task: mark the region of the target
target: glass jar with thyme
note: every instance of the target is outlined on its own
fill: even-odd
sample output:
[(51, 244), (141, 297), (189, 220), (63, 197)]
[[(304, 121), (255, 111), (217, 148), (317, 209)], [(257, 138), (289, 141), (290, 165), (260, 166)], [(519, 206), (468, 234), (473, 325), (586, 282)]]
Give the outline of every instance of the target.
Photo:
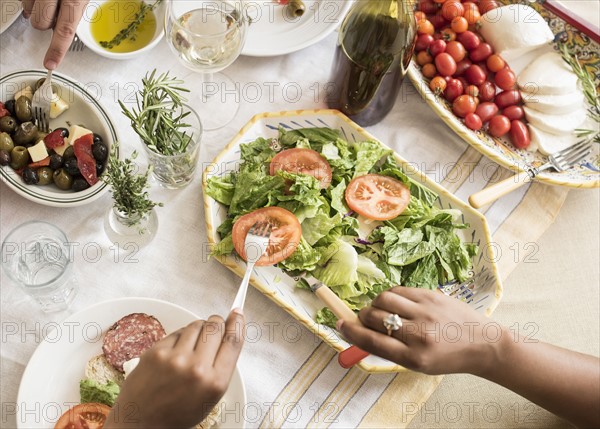
[(153, 167), (152, 175), (160, 186), (171, 189), (181, 188), (189, 184), (193, 178), (199, 158), (202, 129), (201, 121), (197, 113), (186, 103), (183, 94), (190, 91), (181, 86), (184, 82), (165, 73), (158, 75), (155, 70), (142, 78), (142, 88), (136, 94), (135, 106), (129, 110), (121, 100), (119, 101), (123, 114), (128, 117), (134, 130), (139, 136), (148, 157), (149, 163)]

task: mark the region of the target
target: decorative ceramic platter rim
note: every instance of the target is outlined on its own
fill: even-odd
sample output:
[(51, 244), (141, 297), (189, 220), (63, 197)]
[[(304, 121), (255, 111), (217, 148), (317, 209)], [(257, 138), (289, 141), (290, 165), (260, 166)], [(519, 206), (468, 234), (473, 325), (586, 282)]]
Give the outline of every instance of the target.
[[(450, 104), (436, 96), (430, 89), (418, 66), (412, 61), (409, 67), (408, 75), (413, 84), (426, 102), (445, 123), (460, 137), (466, 142), (487, 157), (502, 166), (515, 171), (524, 171), (532, 165), (538, 167), (548, 161), (546, 157), (538, 152), (534, 154), (523, 150), (516, 149), (504, 139), (495, 138), (482, 131), (473, 131), (466, 127), (463, 122), (452, 113)], [(586, 56), (581, 56), (580, 60), (592, 57), (591, 61), (585, 61), (585, 66), (595, 73), (597, 86), (600, 86), (600, 59), (593, 60), (594, 56), (600, 57), (600, 46), (579, 30), (537, 2), (527, 3), (539, 12), (549, 24), (556, 37), (567, 36), (567, 46), (579, 54), (588, 52)], [(571, 169), (562, 173), (552, 170), (547, 170), (539, 174), (535, 180), (548, 184), (577, 188), (595, 188), (600, 187), (600, 155), (598, 151), (598, 145), (593, 145), (595, 161), (588, 159), (576, 169)], [(502, 0), (502, 3), (515, 3), (508, 0)]]
[[(57, 354), (67, 349), (72, 350), (77, 349), (80, 355), (86, 355), (83, 362), (76, 361), (70, 362), (69, 367), (81, 367), (81, 375), (74, 379), (66, 379), (57, 377), (48, 383), (69, 382), (69, 390), (78, 390), (78, 382), (83, 376), (83, 369), (88, 359), (101, 352), (102, 345), (100, 341), (106, 331), (117, 319), (134, 312), (142, 312), (156, 316), (164, 324), (167, 334), (199, 318), (195, 313), (179, 305), (159, 299), (140, 297), (124, 297), (100, 302), (74, 313), (61, 322), (55, 323), (45, 336), (46, 340), (40, 342), (31, 357), (24, 371), (20, 382), (17, 400), (19, 404), (32, 404), (28, 398), (39, 399), (40, 373), (55, 372), (57, 367), (64, 366), (65, 361), (53, 362), (52, 358), (57, 359)], [(47, 407), (41, 406), (48, 409), (39, 420), (41, 415), (25, 411), (32, 408), (22, 407), (24, 414), (17, 417), (18, 427), (24, 428), (24, 424), (33, 422), (24, 420), (34, 418), (33, 427), (44, 427), (49, 414), (57, 407), (63, 412), (74, 403), (68, 398), (51, 397), (46, 401)], [(247, 401), (246, 390), (239, 370), (237, 366), (228, 389), (220, 403), (224, 410), (231, 409), (227, 402), (239, 403), (239, 408), (243, 409)], [(246, 420), (234, 417), (231, 421), (227, 421), (227, 416), (225, 412), (216, 429), (222, 424), (229, 428), (244, 429)], [(70, 375), (76, 368), (72, 368)]]
[[(102, 181), (84, 191), (76, 192), (61, 191), (53, 187), (48, 190), (41, 186), (26, 185), (18, 174), (8, 166), (0, 167), (0, 178), (14, 191), (27, 199), (44, 205), (58, 207), (72, 207), (87, 204), (99, 198), (109, 190), (106, 183)], [(117, 141), (117, 132), (109, 115), (93, 95), (86, 90), (82, 84), (63, 74), (55, 72), (52, 77), (53, 81), (73, 89), (73, 95), (79, 97), (80, 101), (89, 103), (91, 108), (98, 116), (98, 120), (103, 123), (109, 133), (109, 145)], [(13, 80), (21, 82), (26, 79), (34, 81), (47, 75), (47, 70), (23, 70), (10, 73), (0, 78), (0, 88), (8, 84)]]
[[(350, 142), (358, 136), (362, 140), (379, 140), (353, 122), (337, 110), (300, 110), (295, 111), (264, 113), (254, 116), (239, 132), (204, 171), (203, 178), (203, 189), (206, 189), (208, 178), (234, 169), (227, 166), (239, 164), (239, 144), (251, 141), (255, 138), (244, 138), (248, 134), (252, 134), (253, 127), (262, 125), (276, 137), (278, 127), (291, 128), (298, 128), (306, 126), (322, 126), (339, 127)], [(394, 152), (396, 159), (405, 169), (410, 176), (439, 194), (438, 203), (445, 202), (448, 207), (457, 208), (463, 212), (463, 219), (466, 215), (480, 226), (479, 230), (471, 227), (471, 239), (480, 244), (481, 250), (473, 265), (482, 269), (474, 274), (478, 281), (474, 293), (482, 292), (482, 296), (472, 303), (473, 307), (489, 316), (497, 306), (502, 295), (502, 287), (495, 260), (493, 246), (488, 246), (492, 241), (491, 234), (484, 215), (472, 208), (421, 172), (415, 169), (413, 165)], [(323, 307), (318, 298), (306, 291), (299, 291), (304, 296), (294, 295), (297, 291), (285, 290), (294, 304), (290, 304), (279, 286), (283, 277), (284, 281), (292, 279), (276, 267), (261, 267), (255, 269), (250, 281), (255, 287), (337, 351), (343, 351), (348, 345), (334, 330), (314, 322), (314, 314), (310, 314), (306, 308), (297, 306), (296, 300), (309, 299), (314, 306)], [(224, 213), (223, 206), (204, 193), (205, 219), (209, 244), (213, 246), (220, 241), (216, 229), (219, 223), (218, 215)], [(369, 356), (357, 366), (370, 373), (404, 371), (403, 367), (374, 356)], [(216, 258), (219, 262), (239, 276), (243, 278), (246, 263), (232, 256)], [(220, 170), (219, 165), (226, 165), (226, 170)], [(487, 299), (492, 299), (484, 304)]]

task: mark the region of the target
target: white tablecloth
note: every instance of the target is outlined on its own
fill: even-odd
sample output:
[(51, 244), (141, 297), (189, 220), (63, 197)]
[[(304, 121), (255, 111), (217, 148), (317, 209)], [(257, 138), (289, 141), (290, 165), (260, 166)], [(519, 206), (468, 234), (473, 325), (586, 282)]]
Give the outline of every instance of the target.
[[(195, 181), (184, 190), (170, 191), (154, 187), (151, 196), (166, 205), (158, 210), (159, 228), (156, 239), (127, 262), (123, 252), (115, 253), (103, 230), (103, 218), (112, 201), (109, 195), (87, 206), (67, 209), (44, 207), (19, 197), (4, 184), (0, 185), (0, 240), (19, 223), (38, 218), (58, 225), (77, 246), (74, 264), (81, 288), (70, 311), (44, 315), (2, 273), (0, 306), (2, 323), (1, 362), (2, 427), (15, 428), (15, 415), (4, 412), (16, 399), (19, 382), (27, 361), (42, 338), (43, 325), (58, 320), (99, 301), (128, 296), (153, 297), (177, 303), (204, 317), (227, 312), (240, 280), (207, 255), (199, 168)], [(244, 312), (254, 334), (247, 341), (239, 363), (248, 394), (247, 427), (304, 427), (308, 426), (355, 427), (405, 427), (416, 414), (413, 427), (475, 427), (488, 426), (540, 427), (540, 419), (532, 423), (523, 418), (531, 404), (490, 384), (467, 376), (447, 377), (434, 397), (427, 402), (431, 389), (425, 389), (414, 403), (383, 403), (398, 420), (393, 424), (377, 418), (378, 406), (393, 381), (393, 375), (366, 376), (341, 369), (326, 346), (260, 293), (250, 288)], [(598, 191), (576, 192), (567, 201), (570, 212), (538, 243), (540, 259), (534, 264), (522, 264), (506, 284), (507, 308), (502, 301), (497, 313), (501, 322), (532, 321), (558, 328), (558, 332), (543, 330), (540, 337), (598, 355)], [(328, 79), (336, 35), (332, 35), (316, 45), (287, 56), (268, 58), (241, 57), (225, 72), (242, 86), (242, 105), (235, 119), (224, 129), (204, 134), (200, 163), (208, 163), (250, 117), (259, 112), (325, 107), (323, 88)], [(434, 179), (442, 183), (450, 165), (462, 157), (473, 159), (474, 171), (463, 170), (461, 178), (444, 183), (463, 199), (485, 185), (484, 172), (489, 162), (471, 150), (441, 122), (406, 81), (392, 114), (368, 130), (417, 165)], [(125, 154), (142, 147), (115, 102), (135, 90), (144, 74), (154, 68), (183, 77), (189, 75), (177, 62), (163, 42), (145, 57), (119, 62), (100, 57), (88, 51), (68, 54), (58, 70), (85, 84), (101, 89), (100, 98), (115, 120)], [(34, 31), (21, 19), (0, 37), (1, 75), (16, 70), (41, 67), (49, 35)], [(443, 414), (449, 403), (466, 403), (475, 396), (480, 403), (497, 401), (503, 414), (499, 420), (490, 423), (479, 413), (472, 419), (461, 404), (462, 416), (455, 420)], [(529, 191), (526, 187), (495, 203), (487, 212), (492, 232), (500, 229)], [(540, 235), (553, 219), (566, 194), (564, 190), (555, 191), (556, 202), (540, 220)], [(536, 416), (543, 416), (544, 425), (557, 424), (558, 420), (535, 407)], [(515, 261), (503, 261), (507, 274), (523, 259), (522, 253)], [(5, 327), (17, 325), (24, 335), (5, 335)], [(510, 419), (512, 402), (521, 413), (519, 420)], [(566, 325), (574, 324), (579, 329), (568, 338)], [(294, 416), (281, 405), (296, 403)], [(546, 199), (550, 190), (537, 185)], [(514, 219), (509, 226), (520, 229)]]

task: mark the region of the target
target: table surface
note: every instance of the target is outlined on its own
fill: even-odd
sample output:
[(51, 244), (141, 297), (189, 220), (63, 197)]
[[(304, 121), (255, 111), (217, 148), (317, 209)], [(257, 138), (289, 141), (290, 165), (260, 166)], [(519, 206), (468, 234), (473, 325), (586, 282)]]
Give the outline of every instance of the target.
[[(124, 254), (115, 254), (102, 229), (103, 218), (112, 201), (108, 195), (88, 206), (68, 209), (43, 207), (19, 197), (2, 182), (0, 186), (0, 239), (23, 220), (44, 219), (61, 227), (72, 241), (80, 242), (75, 262), (81, 289), (70, 311), (50, 315), (39, 312), (25, 296), (2, 274), (0, 311), (2, 324), (1, 373), (2, 427), (15, 427), (15, 416), (4, 412), (15, 402), (21, 374), (41, 337), (40, 324), (59, 320), (98, 301), (126, 296), (152, 296), (179, 304), (205, 317), (212, 313), (224, 314), (233, 300), (239, 279), (199, 250), (206, 240), (199, 173), (193, 183), (183, 190), (170, 191), (152, 187), (151, 197), (166, 203), (159, 211), (159, 230), (155, 241), (136, 255), (134, 264), (126, 263)], [(504, 257), (514, 259), (516, 268), (504, 282), (504, 295), (493, 319), (543, 340), (586, 353), (600, 355), (599, 274), (600, 248), (599, 213), (600, 191), (596, 190), (571, 190), (556, 220), (538, 240), (513, 242)], [(242, 84), (242, 104), (238, 115), (227, 127), (204, 135), (200, 163), (208, 163), (251, 116), (264, 111), (291, 110), (324, 107), (323, 84), (327, 81), (336, 35), (331, 35), (318, 44), (285, 57), (263, 58), (240, 57), (225, 73)], [(563, 427), (565, 423), (515, 394), (483, 380), (464, 375), (446, 376), (430, 398), (413, 404), (389, 404), (398, 411), (398, 426), (423, 427)], [(285, 388), (291, 373), (308, 360), (319, 341), (271, 302), (251, 287), (246, 304), (246, 317), (261, 334), (246, 343), (239, 365), (246, 384), (248, 401), (264, 412)], [(440, 182), (444, 161), (458, 158), (467, 148), (430, 110), (407, 81), (390, 116), (368, 130), (424, 170), (431, 177)], [(116, 121), (126, 154), (142, 147), (116, 106), (116, 98), (126, 96), (149, 69), (168, 70), (190, 82), (194, 76), (177, 64), (163, 42), (147, 57), (118, 63), (95, 55), (89, 51), (69, 54), (58, 70), (86, 84), (102, 88), (101, 99)], [(47, 41), (45, 34), (31, 30), (27, 22), (19, 19), (0, 39), (1, 73), (30, 68), (40, 68)], [(331, 391), (319, 388), (329, 383), (339, 383), (344, 371), (329, 364), (303, 399), (306, 412), (294, 422), (288, 420), (284, 427), (308, 426), (314, 404), (321, 404)], [(332, 427), (357, 426), (364, 412), (359, 400), (346, 407)], [(391, 376), (371, 377), (360, 388), (368, 401), (388, 384)], [(495, 206), (488, 213), (492, 227), (511, 210), (506, 201), (518, 203), (523, 194), (516, 194)], [(24, 337), (5, 336), (5, 326), (16, 324), (25, 333)], [(259, 427), (261, 419), (247, 419), (247, 427)], [(81, 251), (86, 248), (100, 249), (100, 256)], [(262, 90), (258, 97), (248, 91), (253, 88)], [(300, 338), (289, 339), (291, 332), (299, 332)], [(458, 195), (467, 198), (468, 186)]]

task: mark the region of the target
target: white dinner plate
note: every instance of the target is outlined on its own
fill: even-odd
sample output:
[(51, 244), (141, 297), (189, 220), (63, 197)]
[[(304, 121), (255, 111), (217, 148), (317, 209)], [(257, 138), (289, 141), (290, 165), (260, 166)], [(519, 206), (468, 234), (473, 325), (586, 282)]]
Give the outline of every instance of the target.
[[(54, 72), (51, 80), (59, 89), (61, 97), (70, 105), (69, 109), (57, 118), (50, 121), (50, 128), (66, 127), (70, 124), (78, 124), (102, 136), (103, 140), (110, 149), (113, 143), (118, 140), (116, 130), (106, 109), (102, 107), (98, 100), (101, 89), (95, 83), (85, 86), (65, 75)], [(97, 199), (109, 190), (107, 184), (101, 180), (93, 186), (85, 190), (78, 192), (61, 190), (53, 184), (45, 186), (31, 185), (25, 184), (20, 176), (9, 166), (2, 166), (0, 170), (0, 176), (11, 189), (27, 199), (43, 205), (59, 207), (69, 207), (87, 204)], [(33, 88), (37, 80), (46, 76), (46, 70), (22, 70), (5, 75), (0, 78), (0, 101), (4, 102), (14, 98), (15, 93), (28, 85)]]
[[(70, 316), (64, 321), (49, 328), (44, 341), (40, 343), (27, 365), (20, 384), (17, 403), (18, 407), (17, 424), (20, 429), (51, 428), (62, 414), (73, 405), (79, 403), (79, 381), (84, 378), (84, 372), (87, 361), (92, 357), (102, 353), (103, 333), (119, 319), (131, 313), (140, 312), (155, 316), (162, 324), (166, 332), (170, 333), (198, 319), (197, 315), (182, 307), (168, 302), (146, 298), (124, 298), (102, 302)], [(243, 410), (246, 402), (245, 388), (239, 370), (236, 369), (230, 385), (219, 406), (223, 407), (219, 424), (213, 427), (233, 429), (244, 428), (244, 419), (230, 410)]]
[(0, 34), (7, 30), (21, 15), (22, 9), (21, 2), (18, 0), (2, 0), (0, 3)]
[(264, 57), (288, 54), (307, 47), (323, 39), (338, 27), (352, 4), (352, 0), (304, 0), (306, 11), (300, 18), (291, 18), (287, 16), (285, 6), (279, 4), (274, 0), (247, 0), (245, 4), (248, 15), (252, 20), (242, 54), (250, 56)]

